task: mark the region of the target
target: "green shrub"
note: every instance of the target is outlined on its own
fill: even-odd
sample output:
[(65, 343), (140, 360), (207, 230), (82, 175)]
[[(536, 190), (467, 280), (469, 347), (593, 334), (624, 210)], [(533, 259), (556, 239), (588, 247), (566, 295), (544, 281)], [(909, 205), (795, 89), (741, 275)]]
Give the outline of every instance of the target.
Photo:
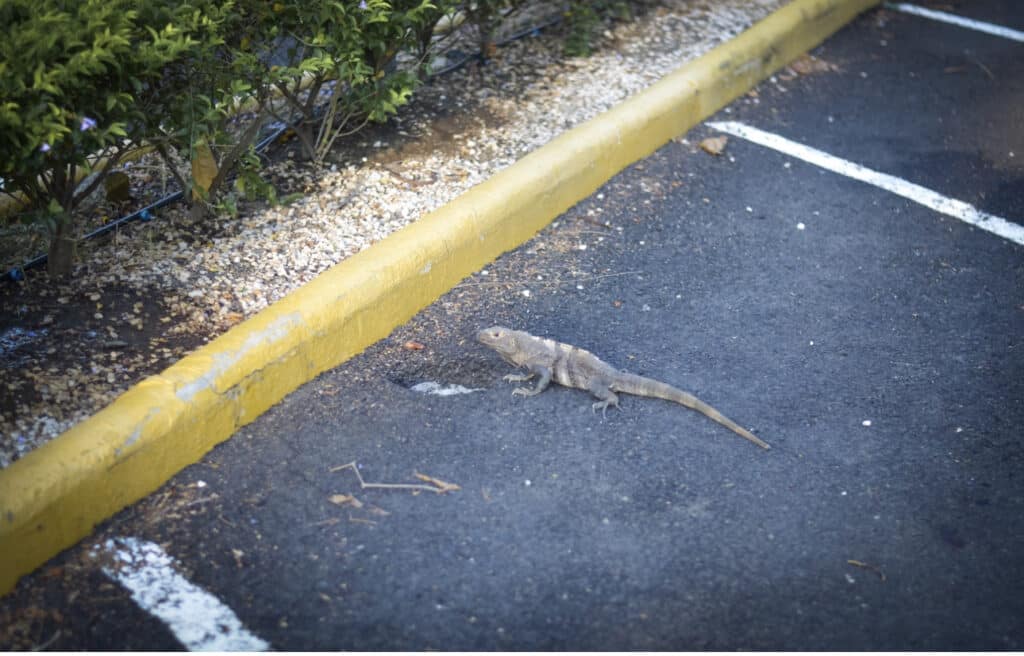
[(526, 0), (473, 0), (462, 4), (468, 23), (476, 28), (480, 55), (485, 59), (490, 58), (495, 52), (495, 38), (498, 30), (504, 20), (527, 4)]
[(259, 161), (254, 152), (254, 145), (269, 115), (270, 82), (260, 53), (252, 48), (252, 35), (259, 25), (236, 5), (205, 0), (210, 4), (201, 8), (205, 14), (217, 14), (218, 36), (196, 44), (186, 58), (169, 68), (170, 79), (164, 78), (171, 92), (166, 97), (162, 113), (153, 116), (149, 124), (150, 139), (174, 176), (186, 191), (186, 200), (191, 204), (193, 219), (197, 219), (221, 205), (227, 195), (234, 193), (228, 183), (232, 174), (241, 173), (246, 180), (241, 186), (273, 200), (273, 189), (267, 184), (257, 184)]
[[(171, 66), (184, 60), (197, 43), (216, 35), (216, 21), (194, 9), (193, 3), (168, 0), (139, 3), (128, 0), (4, 0), (0, 5), (0, 176), (5, 194), (20, 195), (23, 219), (44, 222), (50, 234), (49, 269), (55, 275), (67, 275), (72, 265), (76, 235), (75, 210), (130, 150), (147, 139), (152, 116), (161, 114), (165, 75)], [(78, 184), (83, 174), (96, 173), (83, 185)]]
[[(248, 0), (244, 10), (256, 26), (253, 32), (254, 48), (265, 56), (269, 80), (285, 99), (287, 111), (274, 110), (280, 120), (296, 124), (296, 132), (306, 155), (317, 162), (323, 161), (338, 138), (358, 130), (368, 122), (382, 120), (407, 101), (418, 82), (417, 64), (398, 66), (395, 57), (404, 50), (413, 50), (426, 25), (439, 20), (439, 6), (429, 0), (377, 0), (309, 2), (305, 0), (279, 0), (273, 3)], [(327, 90), (327, 110), (318, 115), (317, 107)]]
[[(446, 16), (455, 24), (475, 26), (482, 56), (491, 56), (498, 28), (510, 15), (527, 4), (527, 0), (163, 0), (0, 0), (0, 192), (21, 199), (20, 219), (44, 225), (50, 238), (49, 267), (53, 274), (66, 274), (71, 268), (77, 236), (76, 210), (130, 151), (144, 145), (156, 149), (188, 194), (195, 217), (212, 207), (231, 210), (236, 194), (274, 198), (274, 190), (261, 180), (253, 144), (269, 116), (293, 124), (306, 156), (322, 163), (337, 140), (373, 121), (382, 121), (407, 102), (425, 73), (437, 23)], [(648, 0), (567, 0), (565, 50), (570, 54), (588, 54), (598, 30), (611, 17), (628, 18), (631, 7)]]
[[(438, 40), (435, 30), (443, 19), (447, 18), (450, 24), (454, 24), (455, 17), (462, 4), (456, 0), (433, 0), (433, 7), (425, 8), (420, 15), (420, 20), (411, 25), (412, 35), (411, 41), (419, 70), (420, 79), (424, 79), (430, 72), (429, 59), (432, 49)], [(454, 27), (450, 32), (455, 32)]]
[(622, 0), (571, 0), (566, 15), (566, 34), (564, 44), (564, 52), (570, 56), (588, 56), (592, 54), (595, 37), (604, 26), (605, 21), (609, 18), (616, 18), (622, 20), (628, 20), (632, 14), (629, 2)]

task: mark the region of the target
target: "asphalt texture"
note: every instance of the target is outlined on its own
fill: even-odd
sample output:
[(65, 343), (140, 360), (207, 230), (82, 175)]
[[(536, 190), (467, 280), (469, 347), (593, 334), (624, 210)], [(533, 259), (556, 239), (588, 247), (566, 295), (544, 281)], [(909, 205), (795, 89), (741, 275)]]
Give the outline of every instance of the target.
[[(1024, 248), (891, 194), (734, 138), (716, 158), (695, 145), (715, 132), (702, 125), (621, 174), (528, 243), (470, 278), (370, 350), (304, 386), (145, 501), (105, 523), (93, 541), (66, 553), (22, 583), (0, 608), (43, 606), (51, 616), (38, 631), (58, 649), (177, 649), (175, 637), (88, 563), (88, 546), (114, 535), (134, 535), (164, 545), (188, 577), (230, 606), (250, 630), (280, 649), (680, 649), (1024, 649)], [(836, 70), (798, 77), (781, 74), (714, 117), (744, 122), (907, 179), (1019, 223), (1024, 216), (1024, 51), (1021, 44), (885, 10), (867, 13), (813, 52)], [(592, 413), (587, 393), (555, 386), (535, 398), (512, 397), (508, 365), (472, 340), (476, 329), (499, 323), (587, 348), (615, 366), (686, 388), (771, 444), (765, 452), (699, 414), (665, 401), (623, 396), (621, 412)], [(1010, 0), (948, 3), (958, 13), (1024, 30), (1024, 7)], [(330, 469), (355, 460), (366, 482), (419, 483), (415, 471), (462, 486), (444, 495), (361, 488), (351, 471)], [(442, 398), (411, 390), (425, 380), (482, 390)], [(337, 494), (353, 494), (363, 506), (333, 504)]]

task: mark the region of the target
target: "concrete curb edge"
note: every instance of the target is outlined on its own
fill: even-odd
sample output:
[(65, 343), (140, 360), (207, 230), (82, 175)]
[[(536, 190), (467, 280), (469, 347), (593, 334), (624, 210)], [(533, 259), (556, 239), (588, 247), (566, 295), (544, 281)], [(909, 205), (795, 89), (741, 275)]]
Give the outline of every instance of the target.
[(87, 535), (100, 522), (154, 490), (302, 384), (344, 362), (382, 338), (481, 266), (528, 240), (551, 221), (617, 173), (687, 130), (805, 51), (811, 49), (879, 0), (794, 0), (737, 37), (684, 66), (614, 108), (564, 134), (444, 206), (340, 264), (165, 370), (135, 385), (102, 410), (0, 472), (0, 595), (8, 593), (23, 576)]

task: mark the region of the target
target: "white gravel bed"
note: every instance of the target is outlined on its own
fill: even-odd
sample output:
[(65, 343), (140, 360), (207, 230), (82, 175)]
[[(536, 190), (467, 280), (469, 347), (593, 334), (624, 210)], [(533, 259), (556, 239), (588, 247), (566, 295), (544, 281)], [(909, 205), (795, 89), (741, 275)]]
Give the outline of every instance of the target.
[[(174, 338), (189, 334), (205, 342), (272, 303), (334, 265), (447, 202), (568, 129), (608, 109), (673, 70), (732, 37), (786, 3), (782, 0), (710, 0), (693, 2), (670, 1), (639, 19), (605, 34), (596, 53), (588, 58), (564, 59), (560, 54), (561, 43), (550, 36), (527, 38), (501, 49), (493, 63), (481, 68), (472, 64), (421, 87), (411, 105), (388, 128), (393, 136), (368, 140), (359, 133), (348, 142), (364, 147), (366, 157), (341, 154), (340, 161), (316, 173), (300, 162), (286, 161), (272, 166), (275, 175), (295, 179), (307, 195), (288, 206), (246, 205), (237, 219), (220, 219), (223, 229), (196, 241), (193, 230), (165, 217), (182, 211), (165, 212), (159, 220), (125, 229), (127, 235), (84, 249), (88, 272), (47, 297), (45, 282), (37, 283), (46, 302), (78, 302), (112, 287), (160, 305), (166, 316), (149, 316), (138, 307), (111, 317), (97, 306), (95, 316), (103, 325), (78, 347), (95, 349), (84, 364), (62, 369), (47, 363), (46, 353), (32, 353), (25, 364), (3, 373), (6, 384), (28, 399), (0, 417), (0, 469), (103, 407), (133, 384), (185, 354)], [(159, 333), (145, 349), (120, 348), (122, 337), (144, 326)], [(416, 109), (420, 103), (451, 108), (454, 112), (439, 124)], [(109, 347), (94, 348), (97, 332)]]

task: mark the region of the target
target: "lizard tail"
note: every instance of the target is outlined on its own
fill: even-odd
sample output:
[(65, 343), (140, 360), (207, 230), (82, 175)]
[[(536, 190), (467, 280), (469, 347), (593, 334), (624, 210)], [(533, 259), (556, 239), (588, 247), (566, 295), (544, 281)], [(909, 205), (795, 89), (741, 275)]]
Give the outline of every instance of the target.
[(770, 445), (760, 439), (725, 416), (717, 410), (694, 396), (665, 383), (645, 377), (623, 372), (622, 377), (612, 385), (613, 391), (619, 391), (636, 395), (658, 398), (678, 403), (686, 407), (697, 411), (764, 449), (771, 449)]

